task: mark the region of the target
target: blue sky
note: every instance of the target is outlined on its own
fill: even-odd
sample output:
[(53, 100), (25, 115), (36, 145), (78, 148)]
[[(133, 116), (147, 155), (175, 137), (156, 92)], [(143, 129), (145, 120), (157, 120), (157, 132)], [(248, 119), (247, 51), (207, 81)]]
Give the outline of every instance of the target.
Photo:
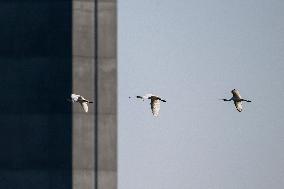
[[(119, 189), (170, 189), (174, 188), (215, 189), (265, 189), (269, 188), (282, 189), (284, 185), (284, 118), (283, 114), (284, 80), (284, 1), (275, 1), (254, 0), (246, 1), (214, 1), (206, 0), (200, 1), (180, 0), (179, 2), (167, 0), (147, 0), (141, 1), (126, 0), (118, 2), (118, 26), (119, 120), (118, 140), (119, 148)], [(141, 95), (151, 92), (165, 98), (169, 102), (161, 104), (160, 116), (156, 118), (152, 116), (149, 103), (127, 98), (128, 96)], [(230, 91), (235, 88), (239, 89), (243, 98), (252, 99), (253, 103), (245, 103), (243, 112), (237, 112), (232, 102), (226, 103), (217, 99), (231, 97)]]

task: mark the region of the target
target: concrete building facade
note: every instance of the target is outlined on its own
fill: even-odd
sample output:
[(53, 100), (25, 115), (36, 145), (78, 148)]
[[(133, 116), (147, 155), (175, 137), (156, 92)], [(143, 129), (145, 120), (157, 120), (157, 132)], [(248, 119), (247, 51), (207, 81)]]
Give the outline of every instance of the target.
[(116, 19), (116, 0), (100, 0), (96, 1), (88, 0), (73, 0), (73, 91), (84, 92), (85, 96), (95, 100), (94, 107), (90, 109), (90, 113), (86, 114), (81, 112), (81, 107), (74, 105), (73, 110), (73, 187), (91, 189), (95, 188), (102, 189), (113, 189), (117, 188), (117, 66), (116, 35), (117, 30)]
[[(117, 76), (116, 33), (116, 0), (30, 0), (26, 1), (16, 0), (10, 1), (0, 1), (0, 21), (2, 28), (0, 32), (0, 61), (2, 65), (0, 71), (0, 88), (3, 100), (0, 104), (0, 147), (2, 151), (0, 158), (0, 188), (28, 189), (78, 189), (117, 189)], [(95, 101), (88, 113), (84, 113), (78, 104), (72, 104), (65, 101), (73, 91)]]

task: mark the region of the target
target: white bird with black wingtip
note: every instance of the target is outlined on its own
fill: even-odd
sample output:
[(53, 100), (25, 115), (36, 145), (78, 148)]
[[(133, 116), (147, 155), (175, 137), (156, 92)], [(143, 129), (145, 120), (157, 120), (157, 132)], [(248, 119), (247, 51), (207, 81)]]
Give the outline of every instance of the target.
[(68, 101), (74, 102), (78, 102), (82, 107), (85, 112), (88, 112), (88, 103), (93, 103), (93, 102), (86, 99), (82, 96), (80, 95), (75, 94), (71, 94), (71, 99), (68, 99)]
[(229, 99), (222, 99), (220, 100), (227, 101), (234, 101), (235, 106), (238, 111), (241, 112), (243, 110), (242, 103), (243, 101), (248, 102), (252, 102), (249, 100), (243, 99), (241, 96), (239, 91), (235, 89), (234, 88), (231, 92), (233, 95), (233, 97)]
[[(156, 118), (159, 114), (160, 106), (160, 101), (165, 102), (166, 102), (166, 100), (159, 97), (159, 96), (151, 94), (146, 94), (143, 96), (136, 96), (136, 98), (139, 98), (143, 100), (144, 101), (146, 99), (150, 99), (151, 101), (150, 103), (151, 107), (152, 113)], [(129, 98), (131, 98), (130, 96)]]

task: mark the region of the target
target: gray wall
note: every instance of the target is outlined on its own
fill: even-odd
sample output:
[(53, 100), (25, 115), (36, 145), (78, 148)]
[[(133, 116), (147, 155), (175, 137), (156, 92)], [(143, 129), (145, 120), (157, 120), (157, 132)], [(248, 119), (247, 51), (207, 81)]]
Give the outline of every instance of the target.
[[(94, 1), (85, 1), (73, 0), (73, 69), (72, 73), (73, 79), (73, 92), (80, 94), (86, 98), (91, 99), (95, 102), (94, 95), (95, 80), (94, 63), (94, 46), (95, 42), (94, 37)], [(79, 104), (73, 104), (73, 138), (72, 136), (73, 143), (73, 189), (93, 189), (95, 186), (95, 132), (94, 107), (90, 104), (88, 113), (83, 112)]]
[(99, 0), (97, 12), (98, 15), (97, 34), (98, 39), (97, 44), (97, 58), (98, 80), (97, 90), (98, 106), (97, 112), (98, 126), (97, 124), (98, 132), (98, 148), (97, 152), (98, 164), (98, 189), (113, 189), (117, 188), (117, 43), (117, 16), (116, 10), (117, 5), (116, 0)]
[(64, 100), (70, 95), (72, 84), (72, 62), (71, 25), (72, 19), (71, 2), (61, 0), (53, 1), (38, 0), (34, 1), (11, 1), (0, 1), (0, 21), (1, 25), (0, 36), (0, 60), (1, 64), (0, 75), (0, 88), (1, 92), (0, 115), (0, 188), (57, 189), (71, 188), (72, 181), (71, 130), (72, 121), (71, 116), (71, 105)]
[(90, 107), (90, 112), (86, 114), (82, 112), (81, 107), (75, 104), (73, 107), (73, 189), (82, 188), (91, 189), (95, 188), (102, 189), (113, 189), (117, 188), (117, 65), (116, 42), (116, 33), (117, 29), (116, 22), (116, 1), (112, 0), (97, 1), (79, 0), (73, 0), (73, 91), (79, 93), (88, 98), (94, 99), (95, 103), (93, 107)]

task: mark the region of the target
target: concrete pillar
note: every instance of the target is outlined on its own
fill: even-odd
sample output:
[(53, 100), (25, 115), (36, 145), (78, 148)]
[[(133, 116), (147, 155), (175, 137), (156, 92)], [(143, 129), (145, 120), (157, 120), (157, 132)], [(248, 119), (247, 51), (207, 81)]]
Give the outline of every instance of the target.
[(117, 189), (117, 66), (116, 43), (116, 0), (73, 0), (73, 88), (73, 92), (80, 94), (89, 99), (94, 99), (95, 102), (93, 107), (89, 107), (89, 113), (84, 113), (78, 104), (73, 104), (73, 128), (72, 132), (73, 144), (73, 161), (72, 165), (73, 169), (73, 189)]
[(98, 0), (97, 14), (98, 16), (97, 25), (98, 39), (97, 43), (98, 81), (98, 115), (97, 113), (98, 124), (98, 184), (97, 182), (98, 189), (117, 189), (117, 48), (117, 27), (116, 6), (117, 8), (116, 0)]

